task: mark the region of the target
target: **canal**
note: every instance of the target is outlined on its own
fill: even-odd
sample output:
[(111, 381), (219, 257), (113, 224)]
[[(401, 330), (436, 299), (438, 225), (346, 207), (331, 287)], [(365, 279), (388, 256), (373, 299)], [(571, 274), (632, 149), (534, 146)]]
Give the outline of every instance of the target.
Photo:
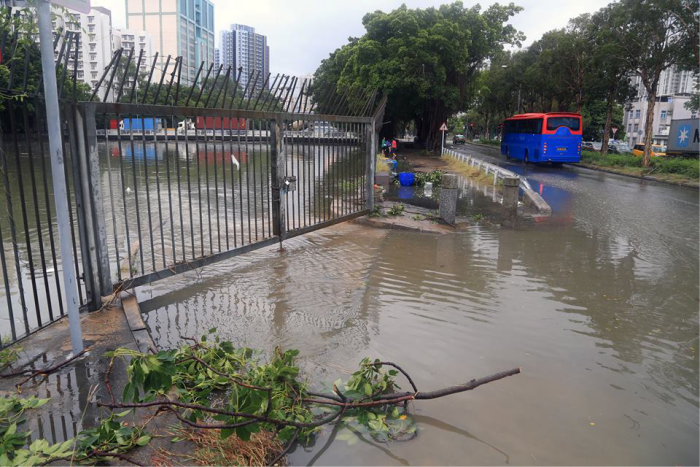
[[(578, 169), (529, 168), (515, 163), (511, 169), (522, 172), (553, 208), (552, 216), (522, 220), (510, 227), (482, 220), (461, 234), (440, 235), (378, 230), (345, 223), (285, 242), (282, 253), (272, 247), (137, 290), (145, 318), (158, 345), (168, 349), (215, 326), (219, 335), (239, 345), (270, 351), (277, 345), (301, 350), (300, 363), (310, 382), (321, 390), (340, 376), (346, 379), (365, 355), (399, 363), (410, 373), (421, 390), (432, 390), (521, 365), (523, 374), (463, 394), (414, 405), (418, 436), (412, 441), (381, 443), (352, 426), (325, 427), (312, 445), (295, 447), (290, 458), (293, 465), (524, 464), (698, 464), (698, 310), (698, 248), (698, 191)], [(462, 202), (462, 214), (471, 215), (470, 207), (481, 203)]]

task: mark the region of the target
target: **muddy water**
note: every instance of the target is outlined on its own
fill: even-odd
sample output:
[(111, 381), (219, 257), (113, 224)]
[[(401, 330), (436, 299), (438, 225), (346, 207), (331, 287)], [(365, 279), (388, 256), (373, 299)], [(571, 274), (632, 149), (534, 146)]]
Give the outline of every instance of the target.
[[(414, 405), (420, 435), (412, 441), (381, 444), (364, 435), (348, 443), (347, 428), (325, 428), (312, 446), (297, 447), (291, 455), (292, 464), (344, 465), (472, 464), (698, 464), (698, 193), (600, 174), (547, 170), (526, 175), (555, 209), (552, 217), (522, 221), (513, 228), (480, 222), (461, 235), (437, 235), (371, 230), (356, 225), (341, 225), (286, 242), (283, 254), (271, 248), (139, 291), (143, 309), (156, 341), (163, 347), (177, 346), (181, 337), (201, 334), (211, 327), (237, 344), (271, 350), (276, 344), (301, 350), (301, 365), (312, 381), (330, 382), (351, 372), (365, 355), (401, 363), (425, 391), (521, 365), (524, 373), (460, 395)], [(484, 203), (466, 201), (461, 209), (463, 214)]]

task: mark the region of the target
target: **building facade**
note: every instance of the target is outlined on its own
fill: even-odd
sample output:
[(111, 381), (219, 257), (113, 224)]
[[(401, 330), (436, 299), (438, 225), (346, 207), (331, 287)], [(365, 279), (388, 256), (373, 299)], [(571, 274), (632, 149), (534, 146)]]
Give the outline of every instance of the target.
[(220, 51), (220, 49), (219, 48), (215, 48), (214, 53), (214, 69), (218, 69), (221, 64)]
[[(661, 73), (654, 110), (653, 121), (653, 133), (652, 138), (653, 144), (667, 145), (671, 120), (689, 118), (697, 118), (697, 114), (686, 109), (684, 105), (688, 102), (693, 92), (694, 80), (698, 78), (690, 71), (684, 71), (673, 68), (669, 68)], [(648, 107), (647, 91), (641, 82), (641, 78), (637, 76), (632, 79), (632, 83), (638, 90), (636, 99), (628, 103), (625, 108), (624, 124), (627, 135), (627, 140), (630, 146), (643, 143), (645, 138), (646, 115)]]
[(168, 54), (173, 59), (179, 55), (183, 58), (181, 79), (183, 84), (190, 85), (194, 83), (199, 68), (203, 61), (203, 71), (199, 79), (203, 79), (206, 71), (214, 62), (214, 4), (208, 0), (125, 0), (126, 8), (126, 23), (128, 29), (148, 31), (154, 38), (155, 50), (159, 53), (158, 66), (159, 70), (164, 69)]
[[(248, 96), (253, 94), (261, 89), (269, 74), (270, 54), (266, 36), (256, 33), (254, 27), (238, 24), (232, 24), (229, 30), (221, 31), (220, 42), (221, 63), (226, 68), (231, 67), (238, 76), (238, 69), (241, 68), (239, 89), (244, 90), (248, 88)], [(251, 78), (255, 84), (248, 84)]]
[[(55, 35), (59, 29), (80, 33), (77, 52), (74, 41), (68, 54), (68, 68), (76, 71), (78, 80), (87, 84), (94, 90), (112, 57), (111, 11), (102, 7), (92, 7), (90, 13), (86, 14), (68, 11), (64, 9), (52, 8), (52, 27)], [(62, 43), (58, 43), (54, 54), (55, 60), (58, 60)], [(104, 99), (104, 92), (107, 88), (105, 83), (98, 92), (100, 99)], [(111, 92), (106, 98), (111, 100)]]
[[(113, 50), (117, 50), (124, 47), (124, 57), (128, 57), (133, 48), (133, 53), (132, 62), (135, 66), (138, 62), (139, 54), (143, 51), (142, 59), (138, 71), (140, 75), (147, 75), (150, 71), (156, 51), (153, 36), (147, 32), (142, 30), (122, 29), (112, 29)], [(133, 75), (128, 75), (124, 85), (127, 89), (133, 86)], [(160, 76), (160, 73), (156, 73), (154, 69), (154, 76)], [(172, 70), (172, 65), (169, 69)]]

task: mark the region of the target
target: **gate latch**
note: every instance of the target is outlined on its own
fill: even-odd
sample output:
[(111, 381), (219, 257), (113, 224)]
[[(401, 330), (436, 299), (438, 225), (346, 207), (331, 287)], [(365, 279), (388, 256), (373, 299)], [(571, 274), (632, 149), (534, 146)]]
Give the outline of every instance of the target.
[(296, 176), (288, 176), (284, 177), (284, 182), (285, 188), (287, 192), (291, 192), (296, 191), (296, 184), (297, 180)]

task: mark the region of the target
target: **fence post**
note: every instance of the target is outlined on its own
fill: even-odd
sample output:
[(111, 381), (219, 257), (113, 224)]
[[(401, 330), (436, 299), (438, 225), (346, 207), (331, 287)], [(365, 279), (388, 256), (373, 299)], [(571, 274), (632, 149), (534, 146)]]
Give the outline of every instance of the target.
[(93, 306), (95, 310), (101, 307), (101, 297), (110, 295), (112, 291), (112, 282), (106, 232), (106, 218), (103, 203), (102, 189), (99, 166), (99, 157), (97, 141), (95, 107), (86, 103), (83, 107), (84, 112), (82, 114), (76, 110), (79, 134), (83, 131), (86, 139), (79, 138), (80, 156), (85, 155), (87, 177), (84, 183), (88, 183), (88, 196), (89, 200), (88, 211), (92, 223), (87, 225), (91, 232), (91, 239), (90, 246), (92, 251), (94, 243), (94, 251), (92, 255), (93, 271), (94, 283), (97, 287), (98, 292), (93, 299)]
[(520, 177), (505, 177), (503, 181), (503, 205), (508, 208), (513, 208), (517, 207), (519, 191), (520, 181)]
[[(66, 103), (64, 107), (64, 117), (67, 122), (69, 136), (68, 140), (71, 156), (71, 170), (72, 174), (77, 218), (78, 243), (81, 254), (79, 260), (82, 264), (82, 277), (86, 290), (88, 307), (91, 308), (98, 295), (96, 291), (96, 285), (93, 281), (93, 264), (91, 260), (92, 250), (87, 227), (91, 223), (86, 217), (89, 210), (84, 206), (90, 201), (86, 199), (87, 195), (84, 189), (82, 166), (86, 158), (82, 156), (78, 145), (79, 137), (82, 133), (76, 128), (77, 122), (74, 113), (74, 108)], [(78, 278), (78, 285), (81, 279)]]
[(270, 120), (269, 132), (271, 152), (271, 180), (273, 181), (272, 194), (273, 234), (279, 237), (280, 242), (284, 239), (284, 235), (286, 230), (285, 208), (285, 204), (282, 196), (284, 192), (284, 180), (286, 168), (286, 160), (285, 155), (282, 149), (282, 121), (280, 115), (274, 120)]
[(373, 118), (371, 123), (365, 125), (365, 137), (368, 144), (366, 152), (367, 165), (366, 174), (366, 209), (371, 211), (374, 207), (374, 184), (376, 163), (375, 161), (376, 141), (375, 122)]

